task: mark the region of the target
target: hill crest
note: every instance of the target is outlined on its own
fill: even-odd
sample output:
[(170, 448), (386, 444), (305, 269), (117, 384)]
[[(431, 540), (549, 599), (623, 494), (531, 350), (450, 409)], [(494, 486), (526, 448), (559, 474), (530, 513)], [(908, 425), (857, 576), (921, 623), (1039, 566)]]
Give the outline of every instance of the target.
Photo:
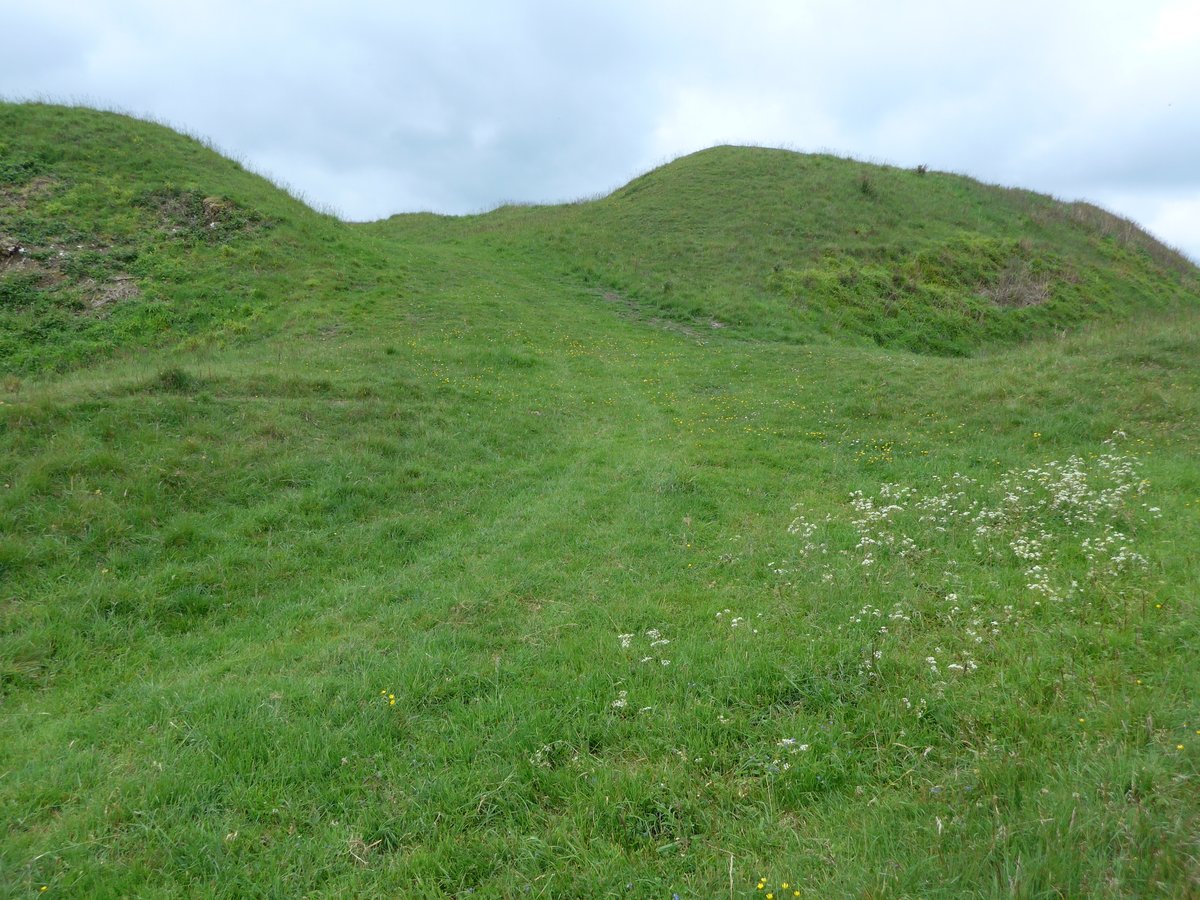
[(785, 150), (720, 146), (690, 154), (646, 173), (601, 199), (556, 206), (509, 206), (476, 216), (399, 215), (377, 223), (346, 224), (315, 212), (266, 180), (170, 128), (110, 113), (54, 106), (1, 104), (0, 162), (0, 368), (15, 373), (69, 367), (112, 353), (161, 342), (222, 340), (246, 333), (267, 333), (282, 322), (280, 278), (321, 287), (316, 302), (332, 303), (343, 255), (372, 255), (376, 274), (396, 265), (396, 254), (412, 243), (453, 253), (469, 246), (489, 265), (523, 278), (554, 279), (621, 299), (645, 315), (679, 323), (720, 322), (728, 338), (787, 342), (852, 341), (917, 352), (960, 355), (1092, 321), (1197, 301), (1197, 268), (1132, 223), (1087, 204), (1069, 204), (1028, 191), (990, 186), (959, 175), (901, 169)]

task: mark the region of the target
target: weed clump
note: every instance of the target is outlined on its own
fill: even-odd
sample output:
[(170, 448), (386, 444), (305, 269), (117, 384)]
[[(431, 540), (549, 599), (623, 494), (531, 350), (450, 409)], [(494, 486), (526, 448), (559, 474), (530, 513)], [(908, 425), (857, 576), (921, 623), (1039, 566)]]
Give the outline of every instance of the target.
[(39, 286), (41, 279), (37, 273), (27, 272), (14, 272), (7, 274), (0, 275), (0, 308), (18, 309), (30, 306), (38, 301), (40, 295)]
[(6, 158), (0, 155), (0, 184), (7, 185), (14, 185), (21, 184), (30, 180), (45, 171), (45, 164), (38, 158), (25, 156), (10, 156)]
[(160, 371), (150, 382), (149, 389), (156, 392), (171, 393), (192, 393), (199, 385), (198, 379), (186, 371), (178, 367), (170, 367)]
[(1039, 273), (1029, 261), (1013, 260), (1001, 271), (993, 283), (984, 288), (983, 293), (998, 306), (1008, 308), (1021, 308), (1040, 305), (1047, 302), (1051, 295), (1051, 279), (1044, 273)]

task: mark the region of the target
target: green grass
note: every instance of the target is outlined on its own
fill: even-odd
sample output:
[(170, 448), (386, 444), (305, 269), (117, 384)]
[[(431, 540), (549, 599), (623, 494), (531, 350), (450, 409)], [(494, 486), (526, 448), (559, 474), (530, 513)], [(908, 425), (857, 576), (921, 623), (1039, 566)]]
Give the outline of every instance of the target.
[(480, 216), (454, 220), (405, 215), (367, 228), (402, 241), (459, 241), (492, 248), (503, 261), (592, 286), (601, 296), (701, 330), (722, 326), (737, 338), (805, 343), (821, 338), (946, 355), (968, 355), (984, 347), (1050, 334), (1090, 321), (1107, 320), (1195, 302), (1196, 267), (1128, 222), (1086, 204), (1066, 204), (1030, 192), (992, 187), (961, 176), (907, 171), (779, 150), (718, 147), (689, 156), (647, 174), (602, 200), (556, 207), (508, 207)]
[[(197, 144), (156, 126), (84, 110), (1, 105), (0, 232), (48, 251), (68, 231), (96, 255), (24, 282), (5, 271), (0, 440), (0, 813), (0, 893), (84, 896), (757, 896), (786, 882), (805, 896), (1189, 896), (1200, 890), (1198, 551), (1200, 503), (1200, 335), (1195, 271), (1141, 234), (1034, 195), (818, 157), (725, 147), (684, 159), (594, 203), (448, 219), (420, 215), (353, 227), (316, 214)], [(114, 271), (135, 277), (140, 294), (85, 312), (77, 299)], [(1037, 307), (1002, 306), (1004, 275), (1049, 293)], [(873, 524), (851, 495), (877, 497), (913, 488)], [(1087, 488), (1054, 474), (1074, 456)], [(53, 179), (47, 194), (14, 200), (36, 178)]]

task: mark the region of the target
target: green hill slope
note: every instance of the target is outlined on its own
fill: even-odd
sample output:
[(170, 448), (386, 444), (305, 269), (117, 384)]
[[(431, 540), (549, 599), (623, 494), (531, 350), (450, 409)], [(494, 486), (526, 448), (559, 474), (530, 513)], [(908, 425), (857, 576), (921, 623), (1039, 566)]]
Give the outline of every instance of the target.
[[(503, 265), (593, 288), (599, 296), (642, 314), (752, 339), (860, 341), (921, 352), (956, 355), (1077, 325), (1195, 302), (1200, 293), (1196, 267), (1128, 222), (1085, 204), (1066, 204), (1030, 192), (996, 188), (959, 176), (915, 172), (777, 150), (723, 147), (697, 153), (650, 172), (602, 200), (556, 207), (508, 207), (477, 217), (401, 216), (369, 226), (347, 226), (320, 216), (235, 164), (163, 127), (109, 114), (53, 107), (4, 105), (0, 112), (5, 138), (0, 155), (0, 366), (14, 373), (69, 367), (107, 352), (188, 338), (201, 343), (271, 330), (263, 322), (280, 302), (338, 277), (340, 251), (376, 240), (448, 246), (468, 242)], [(371, 272), (389, 267), (376, 258)]]
[[(51, 107), (0, 105), (0, 232), (27, 249), (0, 267), (0, 813), (0, 895), (101, 896), (759, 896), (1190, 895), (1200, 891), (1200, 708), (1200, 528), (1200, 321), (1191, 269), (1136, 231), (1046, 199), (969, 182), (768, 151), (713, 150), (675, 163), (600, 201), (559, 208), (512, 208), (465, 220), (416, 215), (355, 227), (320, 216), (192, 140), (124, 117)], [(880, 272), (912, 308), (901, 333), (871, 331)], [(945, 337), (962, 309), (986, 304), (976, 324)], [(1000, 303), (1037, 287), (1038, 305)]]
[(316, 248), (335, 245), (344, 226), (316, 214), (266, 181), (200, 144), (164, 127), (113, 114), (49, 106), (0, 104), (0, 368), (12, 374), (71, 367), (111, 353), (189, 337), (220, 340), (253, 331), (267, 308), (332, 266), (330, 258), (316, 258)]
[(602, 200), (559, 207), (507, 208), (461, 221), (399, 216), (382, 227), (398, 235), (440, 239), (460, 234), (495, 246), (501, 253), (554, 265), (565, 275), (680, 322), (729, 328), (750, 338), (807, 341), (817, 335), (957, 356), (991, 343), (1022, 339), (1089, 321), (1195, 301), (1199, 290), (1195, 266), (1130, 223), (1087, 204), (1067, 204), (1026, 191), (995, 188), (961, 176), (909, 171), (781, 150), (720, 147), (685, 157), (641, 177)]

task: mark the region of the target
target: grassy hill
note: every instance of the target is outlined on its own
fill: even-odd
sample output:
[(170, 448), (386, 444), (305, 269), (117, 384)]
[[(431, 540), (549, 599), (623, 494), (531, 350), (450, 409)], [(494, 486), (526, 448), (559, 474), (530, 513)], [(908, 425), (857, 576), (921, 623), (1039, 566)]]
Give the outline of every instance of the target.
[(961, 176), (909, 171), (780, 150), (720, 147), (689, 156), (642, 176), (603, 200), (556, 207), (511, 207), (465, 219), (401, 216), (375, 227), (402, 240), (470, 240), (493, 248), (507, 259), (548, 266), (613, 298), (696, 327), (727, 327), (743, 338), (811, 342), (815, 335), (946, 355), (964, 355), (995, 342), (1011, 342), (1090, 321), (1134, 315), (1196, 298), (1196, 267), (1129, 222), (1083, 203), (1066, 204), (1032, 192), (991, 187)]
[(961, 179), (758, 149), (717, 148), (675, 162), (598, 201), (450, 219), (421, 214), (350, 226), (316, 213), (202, 145), (159, 126), (86, 110), (0, 104), (0, 663), (0, 893), (81, 895), (738, 896), (1188, 895), (1200, 891), (1199, 577), (1200, 323), (1196, 269), (1131, 225), (1097, 210)]

